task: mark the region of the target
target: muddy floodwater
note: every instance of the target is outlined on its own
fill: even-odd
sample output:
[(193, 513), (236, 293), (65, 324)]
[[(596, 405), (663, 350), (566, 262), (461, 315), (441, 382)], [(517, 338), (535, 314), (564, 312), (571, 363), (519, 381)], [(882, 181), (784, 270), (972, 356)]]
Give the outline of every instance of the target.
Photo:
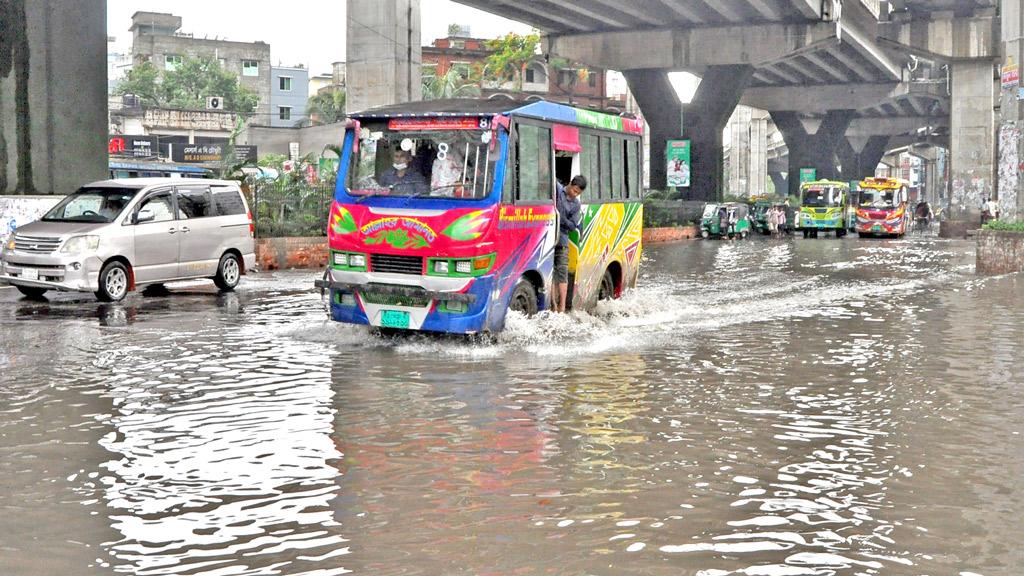
[(973, 243), (914, 238), (902, 241), (848, 240), (697, 242), (649, 247), (640, 289), (590, 315), (513, 319), (495, 344), (424, 338), (389, 340), (327, 321), (309, 273), (290, 272), (248, 277), (236, 294), (218, 295), (207, 285), (174, 286), (169, 295), (132, 296), (122, 305), (99, 305), (91, 296), (57, 295), (47, 302), (23, 301), (13, 289), (0, 289), (0, 572), (5, 576), (38, 575), (457, 575), (1018, 575), (1024, 567), (1024, 276), (975, 277)]

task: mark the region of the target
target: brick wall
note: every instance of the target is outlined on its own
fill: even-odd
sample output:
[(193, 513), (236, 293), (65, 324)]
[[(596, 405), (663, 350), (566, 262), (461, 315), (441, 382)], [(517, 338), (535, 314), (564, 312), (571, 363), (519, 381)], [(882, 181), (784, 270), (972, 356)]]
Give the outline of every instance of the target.
[(263, 271), (294, 268), (321, 269), (328, 264), (328, 246), (326, 237), (291, 237), (289, 238), (269, 238), (257, 240), (256, 252), (258, 270)]
[(977, 235), (976, 273), (984, 275), (996, 275), (1024, 271), (1024, 233), (1016, 232), (988, 230), (981, 230)]
[(696, 226), (685, 226), (681, 227), (645, 228), (643, 232), (643, 239), (644, 243), (657, 243), (678, 241), (696, 238), (698, 234)]

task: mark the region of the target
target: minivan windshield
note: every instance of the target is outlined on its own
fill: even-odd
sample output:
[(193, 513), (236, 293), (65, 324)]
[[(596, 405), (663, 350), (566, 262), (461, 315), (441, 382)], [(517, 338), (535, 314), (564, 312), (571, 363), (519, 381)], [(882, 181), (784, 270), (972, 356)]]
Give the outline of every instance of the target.
[(136, 188), (112, 187), (108, 188), (98, 187), (85, 187), (68, 196), (45, 215), (41, 220), (48, 222), (109, 223), (114, 221), (121, 213), (140, 189)]
[(349, 170), (349, 192), (358, 196), (382, 196), (481, 199), (487, 196), (498, 156), (491, 146), (489, 120), (474, 118), (427, 118), (423, 119), (394, 119), (384, 122), (364, 125), (358, 135), (358, 151)]

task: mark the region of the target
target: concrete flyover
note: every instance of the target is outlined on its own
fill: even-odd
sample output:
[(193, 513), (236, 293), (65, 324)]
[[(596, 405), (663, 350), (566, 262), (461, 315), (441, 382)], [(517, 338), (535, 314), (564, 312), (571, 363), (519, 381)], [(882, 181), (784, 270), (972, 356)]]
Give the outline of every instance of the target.
[[(738, 103), (769, 111), (788, 148), (789, 187), (795, 191), (800, 168), (815, 168), (820, 177), (861, 177), (895, 142), (948, 140), (956, 128), (963, 98), (974, 98), (965, 91), (979, 91), (980, 74), (964, 76), (960, 93), (954, 87), (947, 62), (934, 55), (951, 49), (941, 44), (942, 29), (926, 34), (889, 25), (892, 15), (941, 2), (892, 2), (878, 0), (642, 0), (623, 2), (615, 0), (456, 0), (461, 3), (531, 24), (542, 30), (547, 53), (623, 72), (651, 128), (651, 187), (665, 186), (664, 140), (682, 137), (693, 141), (693, 173), (689, 199), (713, 199), (722, 192), (722, 129)], [(703, 78), (692, 102), (679, 103), (665, 74), (674, 71), (689, 71)], [(991, 50), (961, 47), (954, 73), (962, 67), (977, 72), (983, 61), (991, 71)], [(953, 169), (968, 169), (971, 160), (954, 155)], [(948, 5), (983, 4), (988, 0), (949, 0)], [(969, 40), (977, 27), (955, 32)]]

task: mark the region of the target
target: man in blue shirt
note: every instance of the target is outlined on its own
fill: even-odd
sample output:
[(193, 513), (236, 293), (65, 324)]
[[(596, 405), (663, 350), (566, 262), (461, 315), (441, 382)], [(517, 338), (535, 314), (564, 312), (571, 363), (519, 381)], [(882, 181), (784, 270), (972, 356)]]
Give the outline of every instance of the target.
[(379, 179), (379, 184), (383, 187), (391, 189), (394, 195), (405, 196), (424, 193), (429, 190), (429, 184), (424, 176), (420, 172), (410, 165), (412, 160), (410, 152), (396, 147), (393, 151), (393, 165), (382, 174)]
[(587, 187), (587, 179), (581, 175), (574, 176), (569, 185), (565, 187), (556, 183), (556, 208), (559, 215), (559, 223), (558, 240), (556, 244), (554, 255), (554, 282), (556, 286), (557, 301), (555, 303), (555, 312), (565, 312), (566, 306), (568, 283), (568, 258), (569, 232), (580, 230), (581, 208), (579, 197)]

